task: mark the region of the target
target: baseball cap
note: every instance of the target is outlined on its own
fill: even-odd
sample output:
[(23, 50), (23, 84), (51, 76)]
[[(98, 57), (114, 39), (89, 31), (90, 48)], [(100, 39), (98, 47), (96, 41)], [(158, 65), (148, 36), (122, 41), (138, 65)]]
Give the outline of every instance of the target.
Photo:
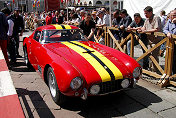
[(96, 15), (103, 14), (103, 11), (99, 10)]
[(96, 15), (97, 13), (97, 11), (94, 11), (91, 13)]

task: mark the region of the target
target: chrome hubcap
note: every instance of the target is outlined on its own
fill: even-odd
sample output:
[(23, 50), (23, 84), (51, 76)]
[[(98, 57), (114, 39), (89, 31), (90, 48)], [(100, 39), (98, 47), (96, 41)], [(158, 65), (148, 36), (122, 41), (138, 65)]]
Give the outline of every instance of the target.
[(49, 75), (49, 85), (50, 91), (53, 97), (57, 96), (56, 95), (56, 84), (54, 78), (54, 76), (52, 72), (50, 72)]

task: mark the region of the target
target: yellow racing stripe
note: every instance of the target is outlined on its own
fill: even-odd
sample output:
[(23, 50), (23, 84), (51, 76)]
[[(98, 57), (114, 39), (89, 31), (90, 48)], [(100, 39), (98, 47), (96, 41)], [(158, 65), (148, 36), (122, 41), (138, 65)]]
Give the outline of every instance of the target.
[(59, 25), (53, 24), (53, 26), (57, 29), (63, 29), (61, 25)]
[[(106, 67), (104, 67), (93, 57), (88, 53), (82, 53), (86, 51), (86, 50), (78, 46), (68, 42), (61, 42), (65, 45), (72, 49), (86, 59), (94, 68), (98, 73), (100, 76), (103, 82), (110, 81), (111, 81), (111, 77), (110, 75), (105, 68)], [(90, 48), (90, 47), (76, 41), (73, 41), (73, 43), (77, 44), (92, 51), (94, 51), (93, 54), (99, 58), (107, 67), (111, 70), (115, 77), (115, 80), (120, 79), (124, 78), (123, 77), (123, 76), (119, 69), (108, 59), (103, 55), (97, 51), (92, 48)]]
[(110, 68), (110, 69), (113, 73), (115, 77), (115, 79), (122, 79), (123, 77), (122, 73), (120, 71), (112, 62), (103, 55), (94, 49), (88, 46), (76, 41), (73, 42), (84, 47), (90, 50), (96, 51), (94, 52), (94, 56), (95, 55), (98, 57), (102, 57), (100, 58), (103, 63), (105, 63), (108, 68)]
[[(63, 29), (64, 26), (66, 30), (67, 29), (73, 29), (69, 26), (71, 25), (64, 25), (60, 26), (62, 25), (52, 24), (56, 29)], [(62, 26), (63, 26), (63, 27), (62, 28)]]
[(73, 29), (69, 26), (71, 25), (62, 25), (66, 28), (64, 29)]

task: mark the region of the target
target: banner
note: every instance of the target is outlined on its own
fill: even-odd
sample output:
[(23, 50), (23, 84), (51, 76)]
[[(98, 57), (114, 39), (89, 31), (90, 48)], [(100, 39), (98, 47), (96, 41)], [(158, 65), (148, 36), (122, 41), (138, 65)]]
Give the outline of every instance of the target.
[(40, 0), (37, 0), (37, 7), (40, 7)]
[(175, 0), (154, 0), (156, 1), (152, 0), (124, 0), (124, 6), (123, 8), (127, 10), (128, 14), (133, 18), (134, 13), (140, 13), (140, 15), (144, 18), (145, 18), (144, 13), (144, 8), (148, 6), (154, 7), (153, 8), (153, 13), (157, 15), (158, 16), (160, 15), (160, 11), (165, 10), (167, 15), (170, 11), (175, 9), (176, 8), (176, 4)]
[(34, 0), (33, 3), (33, 7), (39, 7), (40, 5), (40, 0)]

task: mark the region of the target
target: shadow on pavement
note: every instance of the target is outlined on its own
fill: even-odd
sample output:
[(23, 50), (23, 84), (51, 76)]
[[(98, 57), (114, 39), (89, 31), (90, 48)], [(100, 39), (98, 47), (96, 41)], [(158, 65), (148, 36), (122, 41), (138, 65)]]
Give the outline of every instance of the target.
[[(26, 114), (26, 117), (32, 118), (36, 117), (33, 115), (36, 114), (35, 112), (34, 114), (35, 110), (40, 118), (55, 118), (53, 114), (50, 110), (47, 105), (44, 101), (43, 99), (38, 92), (39, 91), (28, 91), (27, 89), (17, 88), (16, 87), (17, 94), (18, 92), (18, 97), (21, 98), (20, 101), (23, 107), (23, 111), (25, 112), (26, 110), (25, 116)], [(31, 100), (32, 104), (30, 102)]]
[(80, 111), (78, 114), (84, 117), (97, 117), (108, 118), (122, 116), (130, 114), (138, 111), (144, 109), (149, 106), (153, 104), (151, 103), (158, 103), (162, 101), (162, 99), (156, 95), (144, 88), (140, 86), (137, 86), (137, 88), (125, 91), (121, 91), (117, 93), (104, 96), (95, 96), (87, 97), (89, 98), (85, 101), (81, 100), (77, 98), (69, 98), (68, 102), (63, 106), (60, 106), (64, 109), (67, 109), (73, 111)]
[(12, 69), (11, 70), (15, 72), (35, 72), (35, 69), (28, 69), (24, 62), (21, 61), (19, 62), (19, 61), (15, 63), (17, 64), (12, 65)]

